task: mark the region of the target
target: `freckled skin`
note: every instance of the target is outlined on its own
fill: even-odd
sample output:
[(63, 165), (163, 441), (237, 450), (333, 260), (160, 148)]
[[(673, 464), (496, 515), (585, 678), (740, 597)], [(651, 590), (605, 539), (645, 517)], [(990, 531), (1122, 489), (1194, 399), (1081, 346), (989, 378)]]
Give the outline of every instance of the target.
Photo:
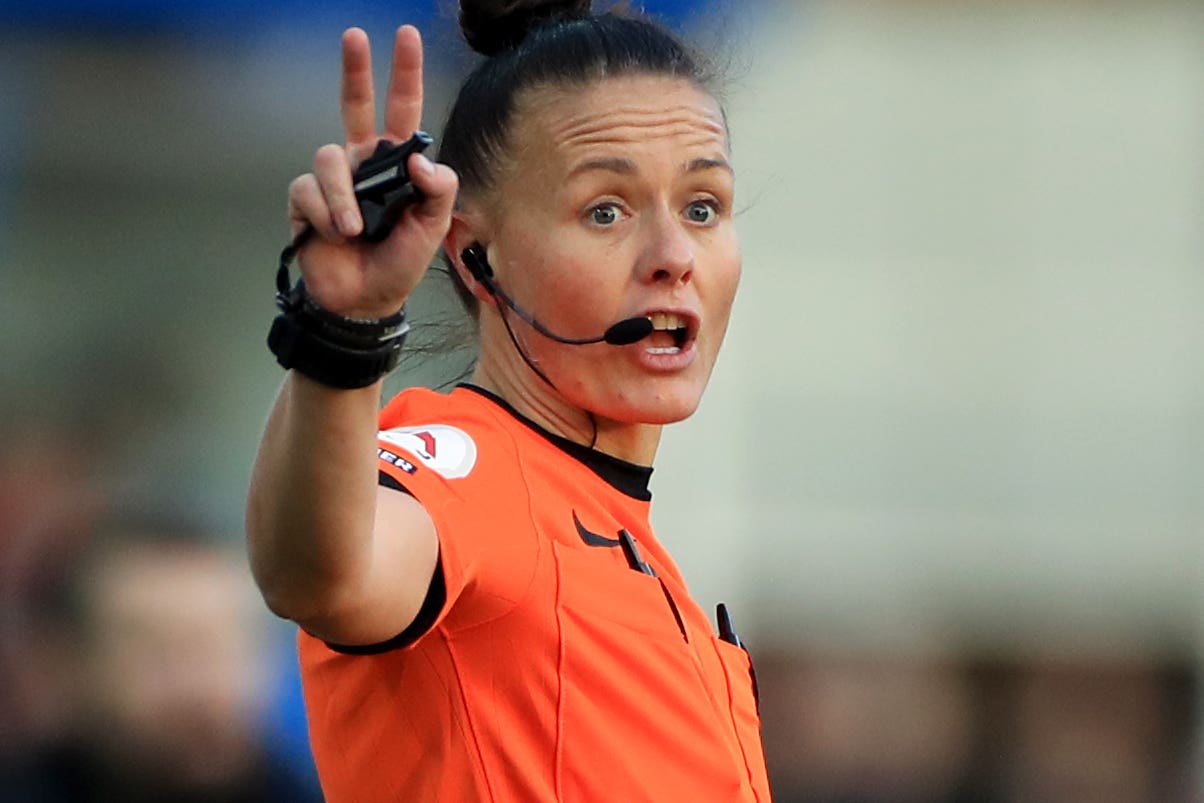
[(697, 407), (723, 340), (740, 273), (740, 253), (732, 217), (734, 186), (722, 113), (714, 99), (687, 81), (655, 76), (614, 77), (586, 87), (542, 89), (523, 96), (516, 111), (509, 158), (490, 197), (466, 204), (502, 287), (553, 331), (571, 337), (595, 337), (616, 321), (652, 310), (685, 310), (699, 322), (688, 364), (665, 371), (641, 357), (647, 345), (666, 345), (666, 334), (629, 346), (567, 346), (537, 335), (514, 315), (508, 315), (519, 342), (555, 385), (552, 389), (521, 362), (501, 325), (496, 305), (482, 309), (482, 358), (475, 380), (501, 393), (521, 411), (553, 430), (582, 441), (592, 438), (591, 412), (598, 424), (598, 448), (626, 459), (650, 463), (663, 424), (687, 418)]

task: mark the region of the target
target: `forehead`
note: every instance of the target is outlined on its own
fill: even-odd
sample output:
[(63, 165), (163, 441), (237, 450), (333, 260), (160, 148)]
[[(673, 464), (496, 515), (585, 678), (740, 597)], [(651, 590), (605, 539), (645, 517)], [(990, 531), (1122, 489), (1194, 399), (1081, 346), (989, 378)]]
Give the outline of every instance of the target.
[(521, 161), (527, 154), (545, 159), (556, 154), (568, 159), (588, 151), (618, 146), (654, 148), (660, 146), (727, 152), (727, 132), (721, 108), (711, 95), (686, 79), (660, 76), (634, 75), (607, 78), (582, 86), (554, 86), (532, 90), (520, 99), (514, 126), (515, 143), (514, 153)]

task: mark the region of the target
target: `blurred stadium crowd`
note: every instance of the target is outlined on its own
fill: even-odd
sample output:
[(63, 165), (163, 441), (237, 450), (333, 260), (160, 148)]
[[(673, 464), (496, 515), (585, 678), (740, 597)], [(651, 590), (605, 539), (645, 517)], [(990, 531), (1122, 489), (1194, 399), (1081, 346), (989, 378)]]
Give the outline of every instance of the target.
[[(782, 803), (1177, 803), (1204, 799), (1200, 777), (1201, 538), (1204, 534), (1204, 350), (1204, 12), (1194, 3), (698, 2), (664, 0), (645, 7), (712, 44), (731, 67), (729, 114), (746, 203), (747, 286), (711, 402), (664, 450), (669, 467), (658, 467), (658, 524), (703, 596), (741, 587), (760, 684), (765, 741), (776, 800)], [(258, 432), (279, 376), (262, 342), (270, 316), (273, 261), (282, 243), (284, 187), (337, 128), (337, 31), (357, 23), (382, 42), (397, 23), (416, 20), (427, 31), (431, 107), (440, 110), (466, 61), (443, 3), (79, 3), (6, 1), (0, 27), (0, 665), (0, 798), (16, 802), (321, 800), (305, 743), (290, 627), (270, 619), (254, 592), (240, 547), (242, 499)], [(1066, 122), (1062, 98), (1085, 102), (1084, 146), (1054, 154), (1066, 164), (1109, 165), (1119, 183), (1064, 176), (1066, 187), (1032, 187), (1087, 210), (1048, 237), (1067, 246), (1050, 261), (1105, 273), (1097, 321), (1090, 278), (1031, 326), (1056, 353), (1061, 327), (1088, 320), (1120, 374), (1127, 416), (1095, 418), (1081, 461), (1066, 461), (1098, 519), (1051, 507), (1042, 538), (1065, 530), (1068, 557), (993, 547), (1016, 534), (962, 483), (963, 472), (891, 435), (893, 414), (931, 443), (914, 407), (869, 408), (873, 428), (907, 460), (810, 430), (779, 463), (739, 450), (796, 406), (813, 426), (864, 426), (820, 407), (819, 394), (851, 377), (859, 344), (794, 359), (762, 344), (794, 319), (774, 305), (822, 289), (837, 309), (801, 308), (820, 342), (863, 297), (836, 282), (876, 259), (907, 272), (917, 265), (915, 241), (843, 227), (848, 220), (922, 219), (902, 198), (925, 197), (902, 171), (854, 198), (868, 160), (915, 166), (905, 108), (940, 109), (941, 97), (921, 91), (976, 69), (975, 96), (1019, 91), (1004, 68), (1065, 51), (1068, 68), (1031, 79), (1066, 83), (1028, 111)], [(863, 479), (826, 490), (891, 517), (890, 501), (916, 491), (913, 513), (934, 499), (916, 492), (928, 458), (936, 481), (969, 491), (923, 522), (959, 521), (956, 545), (935, 525), (896, 528), (913, 539), (884, 558), (871, 538), (852, 556), (839, 551), (861, 536), (813, 489), (848, 470)], [(940, 432), (1016, 419), (1073, 398), (1043, 383), (980, 414), (974, 368), (932, 380)], [(947, 219), (1021, 163), (950, 140), (925, 155), (960, 172), (940, 177)], [(942, 321), (906, 319), (886, 303), (854, 310), (905, 362), (990, 360), (917, 347)], [(987, 245), (1007, 259), (1059, 277), (1035, 251), (1049, 208), (998, 225), (1015, 233)], [(939, 552), (946, 573), (938, 615), (885, 588)], [(1017, 292), (990, 276), (964, 292), (936, 268), (907, 292), (950, 302)], [(394, 387), (452, 379), (464, 362), (435, 360), (392, 379)], [(1125, 264), (1097, 261), (1072, 238), (1088, 228), (1104, 242), (1132, 247)], [(920, 85), (915, 98), (855, 98), (901, 69)], [(429, 341), (443, 337), (447, 307), (436, 286), (423, 300)], [(892, 366), (864, 387), (868, 398), (904, 398)], [(703, 520), (728, 527), (734, 540), (682, 540)], [(966, 311), (952, 337), (980, 342), (982, 314)], [(758, 465), (780, 499), (738, 490)], [(1128, 212), (1114, 220), (1091, 205), (1111, 193)], [(1101, 453), (1125, 465), (1094, 485)], [(961, 108), (930, 124), (935, 131), (965, 125)], [(1130, 114), (1159, 135), (1125, 138)], [(799, 232), (791, 213), (836, 223)], [(996, 443), (1022, 474), (1048, 476)], [(1074, 420), (1114, 408), (1067, 405)], [(854, 112), (872, 105), (876, 140)], [(1108, 383), (1083, 389), (1084, 398), (1107, 398)], [(1096, 69), (1132, 80), (1093, 84)], [(837, 143), (863, 143), (855, 165)], [(1111, 129), (1090, 114), (1119, 108)], [(1033, 465), (1044, 460), (1043, 444), (1027, 443)], [(831, 543), (790, 529), (830, 532)], [(943, 251), (932, 262), (963, 268)], [(747, 406), (771, 395), (779, 408)], [(1121, 136), (1115, 154), (1099, 141)]]

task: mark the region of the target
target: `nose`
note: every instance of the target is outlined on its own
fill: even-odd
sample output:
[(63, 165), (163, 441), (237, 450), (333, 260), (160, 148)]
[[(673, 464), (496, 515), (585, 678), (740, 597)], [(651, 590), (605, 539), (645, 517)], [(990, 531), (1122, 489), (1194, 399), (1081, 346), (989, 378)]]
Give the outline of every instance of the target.
[(647, 220), (646, 242), (642, 251), (638, 272), (641, 281), (649, 283), (664, 283), (672, 285), (690, 281), (694, 268), (696, 243), (682, 221), (672, 212), (663, 209)]

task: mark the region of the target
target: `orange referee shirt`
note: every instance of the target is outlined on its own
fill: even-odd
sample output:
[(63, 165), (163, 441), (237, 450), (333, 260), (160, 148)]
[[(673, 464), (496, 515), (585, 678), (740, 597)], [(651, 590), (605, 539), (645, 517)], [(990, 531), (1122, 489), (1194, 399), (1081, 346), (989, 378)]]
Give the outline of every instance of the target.
[(711, 620), (690, 597), (679, 571), (649, 528), (648, 468), (626, 463), (549, 434), (485, 391), (464, 385), (447, 396), (419, 388), (401, 393), (382, 411), (379, 450), (382, 481), (417, 497), (436, 524), (440, 547), (439, 569), (418, 622), (398, 638), (373, 648), (337, 648), (301, 632), (299, 646), (312, 749), (329, 803), (498, 801), (504, 803), (600, 801), (694, 803), (770, 800), (751, 667), (745, 650), (716, 636)]

